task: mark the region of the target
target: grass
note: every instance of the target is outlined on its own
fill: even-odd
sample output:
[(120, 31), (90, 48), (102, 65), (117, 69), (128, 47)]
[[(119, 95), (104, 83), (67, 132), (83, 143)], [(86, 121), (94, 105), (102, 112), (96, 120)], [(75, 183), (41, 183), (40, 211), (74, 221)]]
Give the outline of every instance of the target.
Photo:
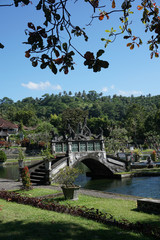
[[(94, 208), (111, 214), (116, 220), (120, 220), (125, 219), (129, 221), (134, 223), (138, 222), (145, 223), (149, 223), (153, 225), (154, 226), (159, 226), (160, 222), (160, 215), (150, 214), (145, 213), (137, 211), (137, 202), (133, 200), (113, 199), (108, 199), (95, 197), (79, 194), (79, 198), (77, 201), (65, 200), (63, 194), (60, 196), (55, 196), (54, 198), (50, 197), (48, 200), (52, 202), (53, 200), (58, 202), (62, 204), (69, 204), (73, 206), (85, 206), (89, 208)], [(50, 195), (55, 193), (59, 193), (60, 191), (49, 189), (48, 189), (39, 188), (28, 191), (18, 191), (19, 193), (23, 193), (28, 196), (35, 197), (39, 196)]]
[(155, 172), (160, 173), (160, 167), (156, 167), (152, 168), (149, 168), (135, 169), (132, 170), (127, 172), (126, 171), (124, 172), (118, 172), (114, 174), (116, 175), (127, 174), (138, 173), (143, 172), (141, 173), (146, 172)]
[(22, 240), (20, 239), (28, 240), (82, 240), (80, 239), (88, 240), (108, 240), (106, 239), (119, 240), (129, 239), (132, 240), (147, 240), (152, 239), (143, 236), (140, 234), (122, 230), (115, 227), (108, 226), (89, 220), (78, 217), (74, 217), (66, 214), (62, 214), (50, 211), (43, 210), (29, 206), (5, 201), (0, 199), (0, 205), (2, 210), (0, 212), (0, 240)]
[(110, 213), (116, 220), (120, 220), (125, 219), (131, 222), (136, 223), (136, 222), (147, 223), (151, 224), (154, 226), (159, 226), (160, 222), (160, 215), (150, 214), (145, 213), (137, 211), (137, 202), (133, 200), (113, 199), (107, 199), (94, 197), (83, 195), (79, 195), (79, 200), (77, 201), (65, 201), (63, 195), (61, 198), (57, 197), (53, 198), (62, 204), (69, 204), (74, 206), (76, 205), (81, 206), (85, 206), (89, 208), (94, 208), (104, 212)]
[(20, 190), (15, 190), (15, 192), (19, 193), (24, 196), (33, 197), (37, 197), (49, 195), (59, 193), (59, 191), (51, 189), (41, 188), (36, 188), (28, 191)]
[(153, 149), (144, 149), (146, 150), (142, 150), (142, 154), (150, 154), (155, 150)]
[[(43, 159), (42, 156), (38, 156), (40, 157), (28, 157), (24, 159), (24, 162), (29, 161), (38, 161)], [(7, 163), (15, 163), (15, 161), (18, 165), (18, 159), (8, 159), (4, 162)]]

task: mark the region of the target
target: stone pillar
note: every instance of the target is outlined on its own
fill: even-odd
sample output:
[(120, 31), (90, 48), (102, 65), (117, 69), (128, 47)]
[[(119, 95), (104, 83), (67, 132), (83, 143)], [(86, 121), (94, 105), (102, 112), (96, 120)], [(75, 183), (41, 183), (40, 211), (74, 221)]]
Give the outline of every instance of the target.
[(86, 150), (88, 153), (88, 142), (86, 142)]
[(52, 154), (55, 154), (56, 152), (56, 143), (54, 141), (52, 144)]
[(68, 153), (69, 155), (72, 151), (72, 142), (68, 142)]
[(18, 161), (19, 167), (19, 177), (18, 181), (21, 181), (22, 180), (21, 173), (22, 175), (22, 170), (24, 167), (24, 163), (23, 159), (19, 159)]
[(101, 141), (102, 147), (102, 149), (100, 150), (105, 151), (105, 145), (104, 140)]
[(51, 164), (52, 160), (50, 159), (46, 159), (48, 158), (44, 159), (45, 166), (46, 178), (45, 176), (46, 180), (46, 185), (50, 185), (51, 183), (52, 178), (51, 177), (51, 172), (52, 168), (51, 170)]
[(67, 164), (68, 166), (72, 165), (72, 155), (71, 157), (72, 153), (72, 142), (68, 142), (67, 145), (68, 143), (68, 159)]
[(126, 157), (126, 161), (125, 166), (127, 171), (130, 171), (131, 169), (131, 158), (128, 154)]

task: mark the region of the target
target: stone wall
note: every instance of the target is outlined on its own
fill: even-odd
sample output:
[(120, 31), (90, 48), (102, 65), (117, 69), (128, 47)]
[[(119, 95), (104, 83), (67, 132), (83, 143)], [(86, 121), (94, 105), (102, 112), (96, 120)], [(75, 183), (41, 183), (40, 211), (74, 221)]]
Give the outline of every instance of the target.
[(150, 213), (160, 214), (160, 200), (156, 199), (138, 199), (137, 202), (137, 206), (138, 210), (145, 212)]

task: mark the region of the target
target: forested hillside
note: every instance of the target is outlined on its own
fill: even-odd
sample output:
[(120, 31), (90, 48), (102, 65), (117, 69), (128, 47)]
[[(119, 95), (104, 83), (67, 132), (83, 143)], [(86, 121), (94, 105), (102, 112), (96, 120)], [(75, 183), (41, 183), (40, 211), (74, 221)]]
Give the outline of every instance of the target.
[(9, 98), (5, 97), (0, 100), (0, 115), (4, 118), (16, 123), (23, 123), (24, 126), (37, 126), (39, 123), (44, 121), (52, 124), (55, 130), (61, 134), (64, 130), (68, 121), (70, 122), (72, 127), (76, 130), (77, 122), (83, 121), (84, 117), (88, 117), (88, 125), (93, 133), (98, 134), (101, 126), (105, 137), (112, 136), (117, 130), (117, 133), (124, 132), (122, 133), (136, 143), (144, 143), (145, 140), (153, 136), (158, 136), (160, 131), (160, 95), (156, 96), (151, 96), (151, 95), (135, 97), (134, 96), (128, 97), (114, 95), (113, 97), (109, 96), (103, 96), (103, 94), (95, 91), (89, 91), (87, 94), (85, 91), (76, 93), (73, 95), (71, 91), (70, 93), (65, 92), (57, 94), (46, 94), (39, 98), (33, 99), (35, 98), (29, 97), (25, 98), (16, 102)]

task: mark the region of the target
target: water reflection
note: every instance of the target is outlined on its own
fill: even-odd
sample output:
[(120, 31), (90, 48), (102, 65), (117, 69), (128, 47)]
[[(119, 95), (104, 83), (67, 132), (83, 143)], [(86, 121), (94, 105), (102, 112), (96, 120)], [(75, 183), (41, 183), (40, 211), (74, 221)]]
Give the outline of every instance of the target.
[(136, 196), (143, 197), (148, 197), (160, 199), (160, 177), (137, 177), (135, 178), (131, 178), (119, 180), (115, 179), (100, 179), (96, 180), (86, 179), (88, 181), (83, 181), (83, 183), (77, 179), (77, 183), (78, 183), (83, 187), (87, 189), (98, 190), (106, 192), (118, 193), (123, 194)]
[(89, 177), (85, 177), (85, 173), (88, 169), (84, 166), (78, 166), (82, 171), (83, 169), (84, 173), (77, 178), (76, 183), (80, 185), (84, 188), (87, 189), (98, 190), (106, 192), (118, 193), (123, 194), (136, 196), (143, 197), (147, 197), (160, 199), (160, 177), (145, 177), (125, 178), (121, 180), (115, 179), (100, 179), (94, 180)]
[(18, 179), (19, 175), (18, 166), (16, 165), (10, 165), (8, 166), (0, 166), (0, 178), (12, 179), (14, 180)]

